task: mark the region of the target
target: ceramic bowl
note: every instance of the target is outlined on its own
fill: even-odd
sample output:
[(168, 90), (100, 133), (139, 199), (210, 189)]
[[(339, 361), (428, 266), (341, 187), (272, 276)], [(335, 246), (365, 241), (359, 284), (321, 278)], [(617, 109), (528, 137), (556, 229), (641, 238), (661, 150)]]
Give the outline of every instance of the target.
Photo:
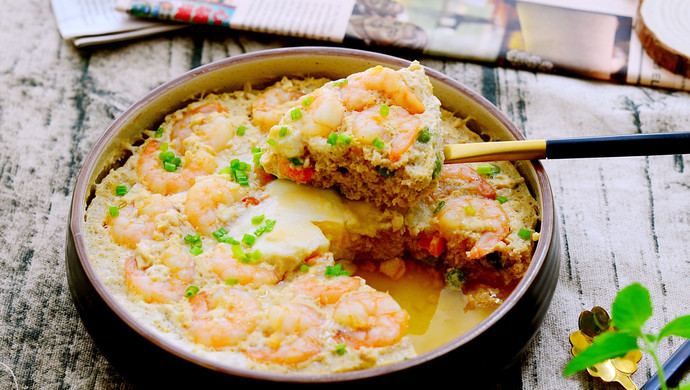
[[(445, 345), (406, 361), (386, 366), (358, 371), (323, 375), (276, 374), (239, 369), (202, 358), (169, 343), (141, 324), (117, 302), (97, 276), (87, 253), (83, 236), (86, 208), (94, 193), (95, 184), (125, 157), (119, 145), (136, 139), (142, 130), (157, 126), (167, 113), (174, 112), (205, 93), (218, 93), (240, 89), (248, 82), (257, 88), (269, 85), (283, 76), (321, 76), (337, 79), (379, 64), (395, 68), (406, 67), (410, 62), (400, 58), (360, 50), (323, 47), (302, 47), (261, 51), (232, 57), (194, 69), (158, 87), (129, 108), (107, 128), (86, 158), (74, 188), (66, 242), (66, 264), (68, 281), (73, 301), (85, 327), (106, 358), (130, 381), (143, 387), (218, 385), (252, 385), (278, 382), (282, 385), (353, 385), (358, 383), (396, 385), (428, 384), (434, 381), (447, 379), (468, 384), (474, 382), (489, 384), (499, 378), (502, 372), (518, 361), (538, 330), (548, 309), (557, 283), (560, 253), (556, 228), (552, 192), (545, 170), (539, 162), (522, 161), (517, 164), (539, 204), (541, 214), (540, 237), (526, 275), (502, 305), (478, 325)], [(515, 125), (490, 102), (454, 79), (437, 71), (425, 69), (444, 107), (464, 117), (472, 116), (469, 126), (475, 131), (502, 140), (524, 139)]]

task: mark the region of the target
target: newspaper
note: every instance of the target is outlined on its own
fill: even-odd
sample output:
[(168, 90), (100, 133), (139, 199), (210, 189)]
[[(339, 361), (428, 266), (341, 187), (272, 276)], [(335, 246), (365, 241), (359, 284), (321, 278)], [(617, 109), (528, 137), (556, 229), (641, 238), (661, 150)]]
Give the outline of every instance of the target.
[[(494, 64), (500, 66), (624, 83), (659, 87), (680, 90), (690, 90), (690, 80), (659, 67), (645, 52), (634, 30), (638, 0), (345, 0), (115, 0), (115, 10), (139, 19), (182, 25), (199, 24), (333, 42), (344, 45), (361, 45), (374, 49), (397, 49), (437, 56)], [(54, 4), (68, 0), (53, 0)]]
[(71, 41), (77, 47), (84, 47), (94, 45), (133, 39), (188, 27), (188, 24), (166, 22), (140, 18), (115, 10), (116, 0), (50, 0), (59, 31), (63, 39)]

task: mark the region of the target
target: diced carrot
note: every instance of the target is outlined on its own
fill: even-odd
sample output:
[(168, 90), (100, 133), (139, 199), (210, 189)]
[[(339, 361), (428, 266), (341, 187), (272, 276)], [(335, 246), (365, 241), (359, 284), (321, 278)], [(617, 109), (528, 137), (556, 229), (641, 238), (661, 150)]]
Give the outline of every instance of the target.
[(437, 234), (432, 234), (424, 232), (420, 232), (418, 243), (420, 247), (428, 251), (431, 255), (435, 257), (439, 257), (446, 249), (446, 240), (441, 236)]
[(281, 173), (285, 176), (292, 180), (299, 182), (307, 182), (311, 179), (315, 172), (316, 171), (312, 168), (297, 167), (289, 161), (285, 160), (281, 160), (279, 164), (279, 168)]

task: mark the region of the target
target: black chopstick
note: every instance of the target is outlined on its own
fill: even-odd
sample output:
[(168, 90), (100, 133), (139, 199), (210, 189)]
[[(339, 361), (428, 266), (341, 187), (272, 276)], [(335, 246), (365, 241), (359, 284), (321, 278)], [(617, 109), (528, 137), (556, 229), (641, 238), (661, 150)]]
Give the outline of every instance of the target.
[[(662, 366), (662, 370), (667, 384), (672, 387), (676, 387), (683, 375), (690, 367), (690, 340), (686, 340), (672, 355)], [(661, 386), (659, 377), (657, 372), (640, 390), (660, 390)]]
[(646, 156), (690, 153), (690, 132), (635, 134), (623, 135), (546, 140), (545, 158), (550, 159), (583, 158), (638, 156)]

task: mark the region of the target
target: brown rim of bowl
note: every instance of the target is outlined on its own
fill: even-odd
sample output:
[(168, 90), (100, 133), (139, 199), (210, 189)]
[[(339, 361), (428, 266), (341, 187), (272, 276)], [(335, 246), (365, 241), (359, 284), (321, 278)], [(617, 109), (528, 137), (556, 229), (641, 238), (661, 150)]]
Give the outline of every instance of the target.
[[(292, 48), (273, 49), (249, 53), (223, 59), (191, 70), (157, 87), (127, 109), (111, 124), (96, 142), (85, 160), (75, 184), (70, 217), (70, 226), (79, 260), (91, 284), (111, 310), (136, 332), (159, 347), (181, 358), (212, 370), (237, 376), (272, 381), (311, 383), (343, 381), (366, 378), (391, 373), (421, 364), (454, 350), (488, 329), (519, 301), (533, 281), (544, 263), (554, 231), (554, 218), (552, 192), (546, 173), (540, 162), (532, 162), (539, 187), (541, 212), (541, 234), (526, 274), (503, 304), (477, 325), (450, 342), (413, 358), (391, 365), (350, 372), (330, 374), (280, 374), (233, 367), (195, 354), (164, 340), (154, 332), (146, 328), (115, 300), (97, 275), (88, 257), (82, 233), (85, 213), (86, 192), (96, 161), (123, 123), (130, 118), (138, 116), (150, 102), (166, 92), (179, 86), (200, 75), (233, 65), (267, 58), (311, 55), (356, 58), (394, 67), (408, 67), (411, 61), (388, 55), (355, 49), (305, 46)], [(429, 68), (424, 68), (432, 81), (446, 84), (479, 104), (509, 130), (516, 139), (524, 139), (523, 135), (509, 119), (488, 100), (449, 76)]]

